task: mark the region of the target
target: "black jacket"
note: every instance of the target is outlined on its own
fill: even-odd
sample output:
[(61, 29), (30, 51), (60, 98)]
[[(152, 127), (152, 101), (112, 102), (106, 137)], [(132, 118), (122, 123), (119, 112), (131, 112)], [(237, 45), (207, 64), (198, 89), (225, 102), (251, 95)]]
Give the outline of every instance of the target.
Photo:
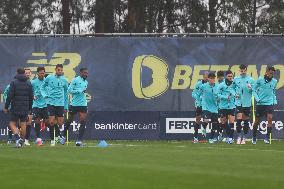
[(10, 111), (15, 114), (20, 115), (26, 115), (30, 112), (32, 108), (33, 96), (33, 92), (31, 83), (24, 74), (18, 74), (18, 76), (17, 74), (12, 82), (11, 81), (10, 87), (5, 105), (5, 107), (7, 110), (11, 102), (11, 107)]

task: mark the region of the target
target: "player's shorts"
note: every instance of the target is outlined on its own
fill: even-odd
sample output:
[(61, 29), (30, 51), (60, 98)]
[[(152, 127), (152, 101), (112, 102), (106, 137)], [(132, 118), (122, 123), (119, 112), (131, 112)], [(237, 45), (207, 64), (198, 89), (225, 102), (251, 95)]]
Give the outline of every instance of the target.
[(201, 116), (202, 114), (202, 107), (198, 106), (199, 107), (195, 107), (195, 116), (198, 117), (196, 116)]
[(27, 120), (28, 115), (24, 115), (16, 114), (12, 112), (10, 114), (10, 121), (17, 122), (20, 120), (20, 122), (26, 122)]
[(227, 118), (230, 114), (230, 116), (234, 116), (235, 115), (235, 111), (237, 110), (234, 109), (220, 109), (219, 112), (219, 117), (222, 117), (220, 118), (225, 117)]
[(242, 113), (248, 117), (250, 117), (251, 113), (251, 107), (245, 107), (237, 106), (236, 109), (236, 114), (241, 113)]
[(48, 111), (48, 115), (51, 116), (64, 117), (64, 106), (60, 106), (48, 105), (47, 107)]
[(87, 113), (88, 111), (88, 110), (87, 106), (71, 106), (70, 104), (69, 109), (69, 113), (75, 114), (80, 113)]
[(48, 119), (48, 111), (47, 107), (42, 108), (38, 108), (36, 107), (32, 109), (32, 112), (34, 119), (40, 118), (38, 119)]
[(218, 122), (218, 113), (214, 113), (207, 111), (203, 111), (202, 114), (203, 119), (210, 119), (212, 123), (213, 122)]
[(273, 114), (274, 110), (274, 106), (272, 105), (256, 105), (256, 117), (262, 117), (267, 115), (268, 114)]

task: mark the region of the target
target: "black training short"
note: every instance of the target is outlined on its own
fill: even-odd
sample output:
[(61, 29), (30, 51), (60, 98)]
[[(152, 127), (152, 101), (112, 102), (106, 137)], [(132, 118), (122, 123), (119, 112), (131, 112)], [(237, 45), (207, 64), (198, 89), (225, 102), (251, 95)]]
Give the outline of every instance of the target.
[(274, 110), (274, 105), (256, 105), (256, 117), (262, 117), (267, 115), (268, 114), (273, 114)]
[(87, 106), (71, 106), (70, 104), (69, 109), (69, 113), (73, 114), (82, 113), (87, 113), (88, 111), (88, 110)]
[(60, 106), (48, 105), (47, 107), (48, 111), (48, 115), (51, 116), (64, 117), (64, 106)]
[(27, 115), (16, 114), (12, 112), (10, 114), (10, 121), (17, 122), (20, 120), (20, 122), (26, 122), (27, 120), (28, 115), (26, 114)]
[(248, 117), (250, 117), (251, 113), (251, 107), (245, 107), (237, 106), (236, 109), (236, 114), (241, 113), (242, 113)]
[(48, 111), (47, 107), (42, 108), (38, 108), (36, 107), (32, 109), (33, 118), (35, 119), (39, 118), (40, 119), (48, 119)]
[(198, 106), (199, 107), (195, 107), (195, 116), (198, 117), (196, 116), (201, 116), (202, 114), (202, 107)]
[(219, 112), (219, 117), (222, 117), (220, 118), (225, 117), (227, 118), (229, 115), (234, 116), (235, 114), (235, 109), (220, 109)]
[(218, 122), (218, 113), (214, 113), (207, 111), (203, 111), (202, 114), (203, 119), (210, 119), (212, 123), (213, 122)]

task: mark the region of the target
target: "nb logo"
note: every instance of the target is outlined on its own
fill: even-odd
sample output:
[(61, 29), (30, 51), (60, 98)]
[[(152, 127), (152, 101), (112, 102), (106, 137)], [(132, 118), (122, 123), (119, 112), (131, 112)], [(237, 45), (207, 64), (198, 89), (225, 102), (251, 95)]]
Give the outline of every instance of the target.
[(79, 65), (81, 61), (81, 57), (80, 54), (76, 53), (54, 53), (49, 61), (45, 52), (35, 52), (33, 53), (32, 54), (32, 58), (26, 61), (29, 66), (28, 66), (35, 75), (36, 71), (36, 70), (38, 66), (44, 66), (47, 74), (51, 74), (54, 73), (55, 67), (58, 64), (63, 64), (64, 68), (64, 74), (68, 81), (75, 77), (76, 73), (74, 69)]
[[(132, 87), (134, 94), (137, 98), (148, 99), (154, 98), (161, 95), (167, 90), (169, 86), (169, 82), (167, 77), (168, 73), (168, 65), (161, 59), (155, 56), (151, 55), (143, 55), (135, 58), (132, 69)], [(146, 68), (150, 69), (152, 73), (152, 82), (147, 86), (143, 87), (143, 71), (145, 72)]]

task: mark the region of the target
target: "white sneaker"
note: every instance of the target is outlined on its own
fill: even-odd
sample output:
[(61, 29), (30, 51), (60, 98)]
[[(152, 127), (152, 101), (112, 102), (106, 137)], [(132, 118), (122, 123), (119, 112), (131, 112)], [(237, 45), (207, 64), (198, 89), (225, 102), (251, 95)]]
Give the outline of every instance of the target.
[(38, 146), (42, 146), (43, 145), (42, 140), (41, 138), (37, 138), (36, 143)]
[(195, 144), (199, 142), (198, 139), (199, 138), (194, 137), (193, 142)]
[(246, 139), (244, 137), (241, 142), (242, 146), (244, 144), (246, 144)]
[(238, 137), (237, 140), (237, 144), (241, 144), (242, 141), (240, 137)]
[(264, 141), (265, 144), (270, 144), (270, 142), (268, 138), (265, 138)]
[(56, 142), (54, 141), (56, 140), (51, 140), (50, 145), (52, 147), (54, 147)]
[(26, 146), (30, 146), (29, 140), (25, 139), (24, 145), (25, 144)]

